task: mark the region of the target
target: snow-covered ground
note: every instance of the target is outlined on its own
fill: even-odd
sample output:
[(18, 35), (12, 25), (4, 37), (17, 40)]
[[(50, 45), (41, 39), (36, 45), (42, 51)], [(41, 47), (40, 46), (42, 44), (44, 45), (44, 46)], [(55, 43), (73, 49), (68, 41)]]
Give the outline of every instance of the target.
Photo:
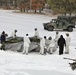
[[(28, 54), (29, 55), (24, 54), (24, 56), (21, 52), (17, 53), (19, 52), (10, 51), (12, 50), (2, 51), (0, 49), (0, 75), (76, 75), (76, 70), (73, 71), (70, 67), (68, 63), (74, 61), (68, 60), (63, 59), (63, 57), (74, 58), (72, 59), (76, 58), (76, 37), (75, 39), (76, 34), (76, 30), (75, 28), (73, 32), (69, 32), (70, 36), (71, 36), (70, 53), (68, 54), (58, 55), (58, 49), (54, 54), (50, 55), (50, 54), (45, 55), (41, 55), (38, 53), (33, 52)], [(52, 36), (54, 39), (55, 35), (55, 31), (51, 32), (49, 32), (43, 29), (43, 25), (41, 25), (45, 22), (49, 22), (52, 18), (56, 18), (55, 17), (51, 17), (43, 15), (34, 14), (30, 14), (16, 13), (12, 13), (11, 9), (10, 11), (6, 10), (0, 10), (0, 32), (4, 31), (3, 30), (10, 36), (14, 29), (17, 29), (18, 30), (17, 35), (20, 36), (24, 37), (28, 32), (29, 36), (33, 36), (34, 34), (34, 28), (38, 28), (40, 36), (43, 37), (45, 34), (47, 37)], [(60, 31), (62, 32), (58, 32), (63, 35), (64, 35), (65, 38), (65, 33), (68, 33), (65, 31)]]

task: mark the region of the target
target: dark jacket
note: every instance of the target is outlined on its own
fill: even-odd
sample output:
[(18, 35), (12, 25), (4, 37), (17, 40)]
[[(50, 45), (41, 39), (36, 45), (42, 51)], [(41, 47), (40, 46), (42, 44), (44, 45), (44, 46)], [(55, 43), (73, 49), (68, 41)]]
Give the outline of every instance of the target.
[(65, 40), (62, 35), (61, 35), (59, 39), (58, 40), (58, 46), (64, 46), (65, 45), (66, 47), (66, 43)]
[(2, 34), (1, 37), (1, 43), (5, 42), (5, 34)]

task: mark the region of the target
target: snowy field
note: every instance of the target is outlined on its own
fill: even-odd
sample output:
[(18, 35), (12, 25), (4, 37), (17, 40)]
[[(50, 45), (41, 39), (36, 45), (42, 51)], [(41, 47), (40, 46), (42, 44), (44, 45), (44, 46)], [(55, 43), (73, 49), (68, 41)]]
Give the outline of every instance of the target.
[[(76, 75), (76, 70), (73, 71), (70, 67), (68, 63), (74, 61), (68, 60), (63, 59), (63, 57), (66, 57), (76, 59), (76, 36), (75, 38), (76, 34), (76, 30), (75, 28), (73, 32), (69, 32), (70, 36), (71, 36), (70, 53), (68, 54), (58, 55), (58, 49), (54, 54), (50, 55), (50, 54), (45, 55), (41, 55), (38, 53), (33, 52), (28, 54), (29, 55), (24, 54), (24, 56), (21, 52), (11, 51), (12, 50), (2, 51), (0, 49), (0, 75)], [(46, 35), (47, 37), (52, 36), (50, 37), (55, 38), (55, 31), (51, 32), (49, 32), (43, 29), (43, 25), (41, 25), (45, 22), (49, 22), (52, 18), (56, 18), (55, 17), (51, 17), (43, 15), (34, 14), (12, 13), (11, 9), (10, 11), (6, 10), (0, 10), (0, 32), (4, 31), (3, 30), (10, 36), (14, 29), (17, 29), (18, 30), (17, 35), (20, 36), (24, 37), (28, 32), (29, 36), (33, 36), (34, 34), (34, 28), (38, 28), (39, 33), (41, 37), (45, 36)], [(66, 31), (62, 31), (58, 33), (62, 34), (65, 38), (65, 33), (67, 33)]]

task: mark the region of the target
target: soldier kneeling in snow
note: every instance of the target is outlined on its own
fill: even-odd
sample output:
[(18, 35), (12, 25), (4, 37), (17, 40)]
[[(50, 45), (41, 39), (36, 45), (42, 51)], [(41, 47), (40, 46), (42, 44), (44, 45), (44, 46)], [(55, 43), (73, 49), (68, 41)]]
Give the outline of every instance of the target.
[(55, 44), (54, 40), (52, 40), (52, 37), (49, 37), (50, 43), (47, 49), (48, 53), (52, 54), (54, 50)]

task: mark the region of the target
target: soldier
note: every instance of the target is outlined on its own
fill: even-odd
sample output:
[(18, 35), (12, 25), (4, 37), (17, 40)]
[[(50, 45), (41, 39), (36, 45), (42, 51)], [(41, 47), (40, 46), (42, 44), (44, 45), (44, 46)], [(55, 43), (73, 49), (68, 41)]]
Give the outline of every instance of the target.
[(65, 50), (65, 54), (68, 54), (69, 52), (69, 47), (71, 39), (68, 32), (67, 34), (66, 32), (66, 45)]
[(1, 43), (3, 43), (4, 41), (4, 44), (6, 40), (5, 31), (3, 31), (1, 35)]
[(40, 54), (42, 54), (43, 56), (44, 52), (44, 48), (46, 48), (45, 44), (46, 36), (43, 36), (45, 37), (41, 39), (40, 44)]
[(27, 33), (25, 38), (24, 36), (24, 48), (22, 52), (24, 55), (25, 53), (28, 54), (29, 44), (30, 44), (30, 40), (28, 36), (28, 35)]
[(57, 43), (60, 36), (58, 31), (56, 31), (56, 35), (54, 41), (55, 39), (55, 50), (57, 50), (58, 46), (58, 44)]
[(59, 55), (63, 54), (64, 46), (65, 45), (66, 47), (66, 43), (64, 37), (63, 39), (63, 35), (62, 34), (58, 40), (59, 51)]
[(15, 38), (17, 37), (16, 32), (17, 34), (17, 30), (14, 30), (13, 34), (12, 32), (12, 37)]
[(53, 37), (49, 37), (50, 43), (47, 49), (47, 51), (51, 54), (52, 54), (54, 49), (55, 43), (53, 39), (51, 38)]
[(35, 32), (34, 36), (39, 37), (39, 33), (37, 29), (38, 28), (35, 28)]
[(5, 45), (6, 37), (8, 36), (5, 32), (4, 30), (1, 35), (1, 42), (2, 46), (1, 44), (1, 49), (5, 50)]

